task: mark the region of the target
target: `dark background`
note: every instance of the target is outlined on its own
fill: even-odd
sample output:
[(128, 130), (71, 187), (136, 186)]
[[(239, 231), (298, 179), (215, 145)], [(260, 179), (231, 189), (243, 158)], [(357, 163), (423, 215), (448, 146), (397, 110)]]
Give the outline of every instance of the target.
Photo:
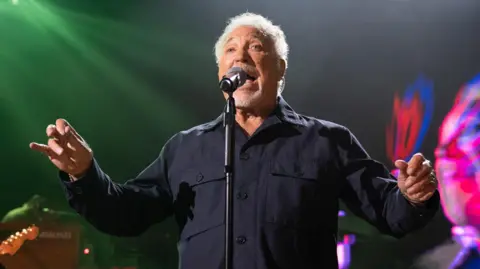
[[(1, 150), (0, 215), (20, 205), (35, 193), (48, 197), (51, 207), (71, 212), (67, 205), (54, 168), (43, 156), (29, 150), (28, 145), (31, 141), (46, 141), (45, 127), (59, 117), (65, 117), (91, 145), (103, 169), (119, 183), (137, 174), (156, 157), (164, 142), (176, 132), (213, 119), (221, 112), (224, 101), (216, 86), (217, 81), (213, 47), (228, 18), (246, 11), (259, 13), (271, 19), (285, 31), (291, 49), (284, 96), (297, 112), (336, 122), (350, 128), (371, 155), (393, 169), (392, 162), (386, 155), (386, 128), (392, 120), (392, 107), (395, 92), (400, 96), (421, 75), (433, 82), (434, 115), (420, 150), (432, 160), (440, 123), (452, 105), (454, 97), (460, 87), (480, 72), (480, 2), (472, 0), (394, 0), (280, 1), (276, 0), (250, 1), (116, 1), (20, 0), (13, 2), (3, 0), (0, 4), (0, 93)], [(353, 249), (354, 268), (408, 268), (415, 256), (449, 238), (449, 224), (440, 213), (429, 227), (401, 240), (387, 240), (361, 221), (349, 215), (339, 223), (342, 229), (359, 233), (359, 240)], [(138, 239), (111, 239), (122, 254), (130, 250), (127, 246), (143, 246), (143, 254), (164, 264), (176, 261), (175, 230), (171, 221), (150, 229), (148, 234)], [(112, 260), (118, 263), (126, 254)]]

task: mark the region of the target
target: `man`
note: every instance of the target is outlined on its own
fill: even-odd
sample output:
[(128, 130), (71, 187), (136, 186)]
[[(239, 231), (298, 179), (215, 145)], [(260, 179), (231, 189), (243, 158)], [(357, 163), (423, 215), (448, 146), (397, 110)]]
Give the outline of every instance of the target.
[[(430, 163), (419, 153), (408, 162), (400, 160), (395, 163), (401, 172), (397, 183), (383, 166), (370, 158), (350, 131), (341, 125), (296, 114), (280, 95), (287, 66), (288, 47), (282, 30), (260, 15), (246, 13), (233, 18), (215, 45), (219, 80), (233, 67), (242, 67), (251, 78), (235, 91), (236, 115), (234, 234), (234, 268), (337, 268), (336, 245), (338, 202), (339, 197), (357, 214), (370, 222), (383, 232), (399, 237), (425, 225), (437, 210), (440, 201)], [(131, 236), (140, 234), (153, 224), (174, 214), (180, 229), (179, 249), (180, 268), (224, 268), (224, 142), (222, 115), (210, 122), (179, 133), (171, 138), (164, 146), (158, 158), (136, 178), (124, 184), (114, 183), (101, 169), (90, 148), (72, 126), (62, 119), (47, 127), (48, 145), (32, 143), (30, 148), (45, 153), (58, 168), (70, 205), (100, 230), (114, 235)]]
[(419, 262), (422, 268), (454, 268), (459, 269), (480, 268), (480, 185), (480, 77), (479, 75), (458, 92), (453, 108), (445, 118), (439, 131), (439, 143), (435, 152), (436, 156), (435, 166), (439, 174), (441, 200), (444, 213), (453, 225), (452, 234), (454, 241), (447, 242), (436, 248), (421, 258)]

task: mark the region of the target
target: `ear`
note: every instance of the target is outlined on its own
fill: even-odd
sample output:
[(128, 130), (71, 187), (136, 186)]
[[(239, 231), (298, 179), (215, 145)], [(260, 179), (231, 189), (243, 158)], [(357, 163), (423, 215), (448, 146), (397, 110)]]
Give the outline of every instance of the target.
[(279, 59), (277, 63), (278, 72), (279, 76), (278, 80), (279, 80), (285, 76), (286, 68), (286, 61), (283, 59)]

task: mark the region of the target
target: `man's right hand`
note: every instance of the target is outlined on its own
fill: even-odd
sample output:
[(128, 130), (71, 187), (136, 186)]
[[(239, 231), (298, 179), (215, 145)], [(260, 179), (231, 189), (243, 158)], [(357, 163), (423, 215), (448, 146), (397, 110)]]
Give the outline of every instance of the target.
[(74, 180), (84, 175), (91, 166), (93, 158), (93, 152), (86, 142), (65, 119), (57, 119), (55, 125), (52, 124), (47, 127), (46, 131), (47, 137), (49, 137), (47, 145), (34, 142), (30, 143), (30, 148), (45, 154), (57, 168), (72, 176)]

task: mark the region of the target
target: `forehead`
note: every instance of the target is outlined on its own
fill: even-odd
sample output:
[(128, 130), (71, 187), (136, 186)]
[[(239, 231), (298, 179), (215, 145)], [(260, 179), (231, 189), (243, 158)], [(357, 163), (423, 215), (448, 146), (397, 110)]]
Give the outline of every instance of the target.
[(271, 41), (269, 37), (264, 33), (260, 30), (252, 26), (239, 26), (234, 29), (234, 30), (230, 32), (226, 39), (226, 43), (237, 40), (249, 40), (254, 39), (259, 40), (263, 42), (269, 42)]

